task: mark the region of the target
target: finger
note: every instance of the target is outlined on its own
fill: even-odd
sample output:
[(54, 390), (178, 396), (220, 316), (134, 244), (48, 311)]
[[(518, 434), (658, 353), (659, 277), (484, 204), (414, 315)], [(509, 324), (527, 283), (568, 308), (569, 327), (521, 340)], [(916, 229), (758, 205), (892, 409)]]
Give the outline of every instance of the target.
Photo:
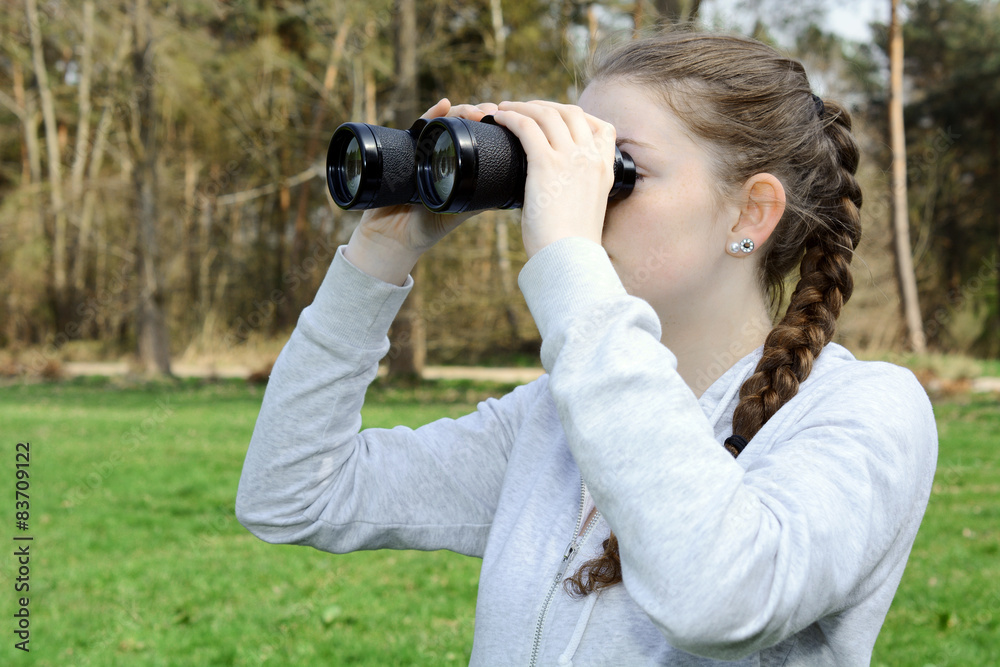
[(551, 106), (560, 112), (575, 142), (578, 150), (577, 159), (583, 159), (605, 161), (610, 161), (614, 152), (616, 133), (614, 126), (601, 119), (587, 113), (577, 106), (561, 104), (543, 100), (535, 102), (542, 106)]
[(552, 148), (558, 150), (571, 148), (576, 143), (568, 126), (559, 109), (551, 105), (544, 105), (533, 102), (500, 102), (499, 111), (512, 111), (532, 120), (539, 128)]
[(552, 147), (549, 139), (536, 121), (532, 118), (512, 109), (503, 107), (505, 103), (501, 103), (500, 108), (493, 114), (497, 123), (514, 133), (521, 143), (528, 157), (529, 163), (534, 158), (540, 156), (542, 150), (552, 152)]
[(484, 103), (479, 105), (463, 104), (453, 106), (447, 115), (450, 116), (463, 118), (475, 121), (479, 121), (484, 117), (495, 110), (496, 104)]
[(584, 112), (579, 106), (562, 104), (546, 100), (536, 100), (531, 103), (544, 107), (551, 108), (558, 112), (567, 126), (574, 141), (578, 143), (588, 143), (599, 131), (598, 125), (602, 121)]
[(427, 119), (431, 119), (446, 115), (448, 114), (451, 108), (451, 103), (447, 98), (443, 98), (425, 112), (420, 118)]

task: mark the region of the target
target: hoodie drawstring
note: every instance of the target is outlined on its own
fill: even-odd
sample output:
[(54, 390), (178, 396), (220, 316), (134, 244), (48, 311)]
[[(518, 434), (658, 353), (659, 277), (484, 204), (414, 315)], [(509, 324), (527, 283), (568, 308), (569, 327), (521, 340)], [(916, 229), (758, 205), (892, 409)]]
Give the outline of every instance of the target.
[(600, 593), (594, 592), (586, 596), (583, 609), (573, 633), (565, 650), (558, 660), (559, 667), (572, 667), (572, 660), (578, 648), (587, 625)]

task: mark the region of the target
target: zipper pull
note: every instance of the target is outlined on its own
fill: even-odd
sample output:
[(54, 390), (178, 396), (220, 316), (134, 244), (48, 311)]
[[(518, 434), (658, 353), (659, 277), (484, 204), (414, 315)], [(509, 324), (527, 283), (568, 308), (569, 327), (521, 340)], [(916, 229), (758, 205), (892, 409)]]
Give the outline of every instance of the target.
[(575, 539), (569, 543), (563, 555), (560, 567), (555, 577), (555, 581), (557, 582), (561, 581), (566, 571), (569, 560), (571, 559), (577, 548), (577, 540)]

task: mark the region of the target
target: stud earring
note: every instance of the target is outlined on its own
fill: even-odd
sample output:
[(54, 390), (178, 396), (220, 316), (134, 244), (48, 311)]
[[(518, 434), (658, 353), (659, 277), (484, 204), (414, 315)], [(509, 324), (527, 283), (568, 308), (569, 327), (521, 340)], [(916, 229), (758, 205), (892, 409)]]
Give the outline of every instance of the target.
[(753, 240), (749, 238), (745, 238), (739, 242), (734, 242), (730, 244), (729, 249), (732, 254), (740, 254), (738, 253), (748, 254), (752, 252), (755, 246)]

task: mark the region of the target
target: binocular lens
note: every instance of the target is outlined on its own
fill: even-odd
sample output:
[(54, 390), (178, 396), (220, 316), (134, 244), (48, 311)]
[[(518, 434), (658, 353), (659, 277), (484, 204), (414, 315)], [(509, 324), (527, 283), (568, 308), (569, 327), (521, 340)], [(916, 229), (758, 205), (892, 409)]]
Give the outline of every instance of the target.
[(344, 183), (352, 198), (358, 193), (358, 188), (361, 187), (361, 148), (358, 144), (357, 137), (351, 137), (351, 141), (344, 151)]
[(415, 162), (418, 193), (427, 209), (440, 213), (454, 213), (477, 210), (513, 208), (522, 204), (526, 165), (524, 153), (514, 134), (492, 122), (492, 117), (485, 117), (481, 123), (453, 117), (442, 117), (431, 120), (424, 126), (418, 139)]
[(328, 188), (338, 206), (346, 210), (356, 210), (420, 202), (414, 178), (414, 146), (418, 132), (425, 122), (420, 120), (409, 130), (400, 130), (360, 123), (344, 123), (334, 133), (328, 149), (326, 166)]
[(458, 167), (455, 146), (450, 134), (443, 132), (436, 140), (431, 156), (431, 180), (438, 197), (443, 201), (448, 200), (454, 188)]
[(356, 196), (361, 183), (362, 171), (363, 165), (361, 151), (357, 141), (356, 137), (352, 137), (344, 152), (343, 163), (343, 168), (344, 184), (351, 198)]

